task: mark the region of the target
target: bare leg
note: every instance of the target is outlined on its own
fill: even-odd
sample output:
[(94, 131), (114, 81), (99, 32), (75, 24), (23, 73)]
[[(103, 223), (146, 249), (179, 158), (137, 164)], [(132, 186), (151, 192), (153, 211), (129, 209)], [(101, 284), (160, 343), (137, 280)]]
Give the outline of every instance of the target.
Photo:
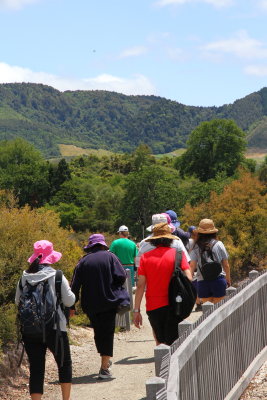
[(42, 396), (42, 394), (36, 393), (32, 393), (31, 396), (31, 400), (41, 400)]
[(70, 400), (71, 384), (72, 383), (60, 383), (62, 395), (62, 400)]
[(101, 368), (105, 370), (107, 370), (109, 367), (110, 356), (103, 355), (102, 357), (101, 355)]

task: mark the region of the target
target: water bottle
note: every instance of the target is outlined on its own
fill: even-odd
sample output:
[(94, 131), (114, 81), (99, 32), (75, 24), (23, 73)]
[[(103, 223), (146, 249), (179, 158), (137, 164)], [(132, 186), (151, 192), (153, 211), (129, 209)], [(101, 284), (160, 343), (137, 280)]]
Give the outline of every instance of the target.
[(176, 314), (177, 316), (181, 314), (182, 298), (180, 295), (177, 295), (176, 300), (175, 298), (176, 302)]

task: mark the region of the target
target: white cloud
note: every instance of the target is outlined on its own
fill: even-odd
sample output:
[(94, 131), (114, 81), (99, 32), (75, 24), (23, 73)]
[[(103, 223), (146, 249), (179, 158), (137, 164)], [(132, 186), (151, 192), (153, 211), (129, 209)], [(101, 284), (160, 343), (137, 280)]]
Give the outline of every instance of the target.
[(245, 66), (244, 72), (248, 75), (256, 76), (259, 77), (263, 77), (267, 76), (267, 65), (250, 65), (246, 67)]
[(103, 74), (93, 78), (79, 79), (73, 79), (63, 78), (52, 74), (48, 74), (44, 72), (35, 72), (29, 69), (16, 66), (11, 66), (5, 63), (0, 63), (0, 83), (28, 82), (33, 83), (42, 83), (53, 87), (61, 91), (70, 90), (102, 90), (113, 91), (129, 95), (151, 95), (156, 93), (156, 89), (148, 78), (143, 75), (139, 75), (137, 74), (127, 79), (107, 74)]
[(237, 33), (235, 37), (228, 39), (212, 42), (205, 45), (201, 49), (208, 53), (206, 55), (215, 54), (231, 54), (242, 59), (263, 59), (267, 58), (267, 47), (265, 47), (263, 43), (255, 39), (249, 37), (249, 35), (244, 30)]
[(119, 57), (121, 58), (136, 57), (145, 54), (147, 52), (147, 48), (144, 46), (136, 46), (125, 50), (121, 53)]
[(166, 49), (166, 53), (168, 58), (174, 61), (185, 61), (188, 59), (188, 55), (180, 48), (169, 47), (167, 48)]
[(154, 4), (162, 7), (170, 5), (182, 5), (188, 3), (205, 3), (210, 4), (216, 7), (224, 7), (233, 4), (233, 0), (160, 0)]
[(27, 5), (30, 4), (38, 2), (40, 0), (0, 0), (0, 9), (7, 8), (17, 10), (22, 8), (22, 7)]
[(262, 0), (259, 2), (259, 6), (264, 9), (267, 10), (267, 0)]

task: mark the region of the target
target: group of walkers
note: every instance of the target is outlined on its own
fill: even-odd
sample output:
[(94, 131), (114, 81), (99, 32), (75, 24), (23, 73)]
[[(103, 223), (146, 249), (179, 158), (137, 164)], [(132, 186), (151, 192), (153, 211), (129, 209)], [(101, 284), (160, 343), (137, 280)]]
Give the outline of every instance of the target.
[[(222, 242), (216, 239), (218, 230), (211, 219), (202, 219), (197, 228), (191, 225), (186, 232), (180, 228), (180, 223), (175, 212), (170, 209), (164, 213), (152, 215), (152, 223), (147, 229), (150, 234), (137, 245), (131, 240), (127, 226), (123, 225), (118, 228), (119, 239), (114, 240), (109, 249), (103, 234), (94, 234), (89, 237), (88, 243), (84, 248), (85, 254), (79, 261), (74, 271), (70, 286), (64, 275), (60, 281), (60, 294), (58, 294), (58, 272), (51, 266), (61, 258), (62, 254), (54, 250), (51, 242), (42, 239), (34, 244), (34, 252), (28, 260), (30, 267), (24, 271), (18, 284), (15, 299), (20, 311), (26, 298), (30, 298), (29, 294), (35, 293), (33, 288), (42, 285), (42, 295), (47, 294), (49, 290), (54, 304), (58, 311), (58, 317), (49, 331), (30, 336), (28, 331), (22, 329), (22, 338), (29, 361), (30, 369), (29, 389), (32, 400), (40, 400), (43, 393), (46, 349), (53, 353), (57, 364), (63, 400), (70, 400), (72, 372), (72, 365), (67, 330), (67, 321), (63, 306), (70, 307), (70, 316), (75, 315), (75, 303), (80, 299), (81, 308), (88, 317), (93, 328), (95, 344), (101, 359), (98, 377), (102, 379), (112, 378), (111, 371), (115, 325), (115, 320), (118, 308), (129, 303), (129, 295), (124, 286), (127, 277), (126, 269), (130, 270), (132, 288), (136, 289), (133, 313), (133, 322), (138, 329), (142, 324), (141, 304), (144, 293), (146, 298), (146, 310), (156, 343), (164, 343), (170, 345), (178, 338), (178, 324), (182, 319), (172, 313), (169, 305), (168, 288), (174, 269), (175, 260), (177, 251), (181, 253), (180, 267), (185, 275), (196, 287), (200, 303), (208, 301), (215, 303), (224, 298), (226, 287), (231, 283), (227, 252)], [(221, 266), (216, 277), (210, 280), (204, 279), (203, 259), (206, 253), (206, 258), (211, 257), (213, 263)], [(62, 307), (57, 307), (60, 302)]]

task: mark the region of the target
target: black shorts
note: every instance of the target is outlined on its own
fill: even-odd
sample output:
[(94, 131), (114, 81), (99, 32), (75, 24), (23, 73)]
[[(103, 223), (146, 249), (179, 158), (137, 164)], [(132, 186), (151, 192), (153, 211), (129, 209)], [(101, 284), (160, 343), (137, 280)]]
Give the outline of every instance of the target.
[(148, 318), (155, 335), (158, 342), (170, 345), (179, 337), (178, 330), (178, 323), (182, 321), (180, 318), (172, 314), (170, 307), (168, 306), (161, 307), (151, 311), (147, 311)]

